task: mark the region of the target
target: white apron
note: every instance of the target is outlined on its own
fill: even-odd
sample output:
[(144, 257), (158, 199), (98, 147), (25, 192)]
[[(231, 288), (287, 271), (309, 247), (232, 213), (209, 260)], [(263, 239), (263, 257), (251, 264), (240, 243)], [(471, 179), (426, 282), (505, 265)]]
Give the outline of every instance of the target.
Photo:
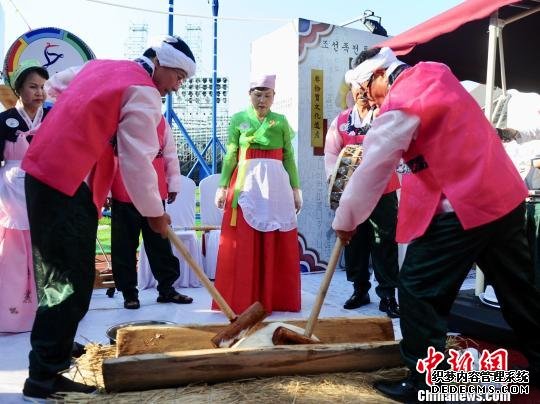
[(241, 207), (245, 221), (254, 229), (263, 232), (278, 230), (284, 232), (297, 228), (297, 221), (293, 194), (288, 175), (281, 160), (261, 158), (244, 160), (248, 164), (242, 189), (237, 202)]
[[(24, 189), (24, 171), (20, 168), (21, 160), (6, 160), (4, 165), (0, 170), (0, 226), (6, 228), (21, 230), (29, 230)], [(5, 142), (12, 144), (22, 143), (20, 135), (17, 143)]]

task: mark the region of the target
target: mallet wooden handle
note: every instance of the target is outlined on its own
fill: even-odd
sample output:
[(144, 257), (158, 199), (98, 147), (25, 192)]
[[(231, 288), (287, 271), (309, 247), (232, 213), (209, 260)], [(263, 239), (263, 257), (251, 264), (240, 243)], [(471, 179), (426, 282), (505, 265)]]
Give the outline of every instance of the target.
[(197, 263), (190, 254), (180, 239), (169, 226), (167, 232), (167, 236), (171, 242), (184, 258), (216, 302), (222, 311), (228, 318), (231, 322), (236, 319), (236, 315), (212, 283), (205, 274), (201, 267)]
[(323, 303), (325, 298), (332, 278), (334, 273), (344, 245), (340, 238), (337, 238), (322, 282), (315, 302), (314, 304), (304, 332), (304, 336), (311, 337)]

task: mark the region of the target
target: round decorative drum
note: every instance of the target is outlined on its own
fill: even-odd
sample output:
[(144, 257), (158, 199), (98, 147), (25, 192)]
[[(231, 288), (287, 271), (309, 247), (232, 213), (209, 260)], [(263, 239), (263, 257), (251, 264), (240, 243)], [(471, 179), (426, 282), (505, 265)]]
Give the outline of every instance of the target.
[(338, 208), (340, 199), (343, 192), (354, 171), (358, 167), (361, 162), (363, 153), (363, 147), (359, 144), (351, 144), (345, 146), (341, 151), (338, 157), (332, 174), (329, 181), (329, 188), (328, 197), (330, 208), (335, 211)]
[(4, 81), (9, 85), (10, 75), (19, 64), (24, 60), (33, 59), (37, 60), (46, 68), (50, 75), (54, 74), (70, 67), (82, 65), (87, 61), (95, 58), (94, 54), (86, 44), (79, 38), (75, 35), (65, 30), (51, 27), (47, 27), (29, 31), (18, 38), (10, 47), (7, 51), (3, 69), (4, 77)]

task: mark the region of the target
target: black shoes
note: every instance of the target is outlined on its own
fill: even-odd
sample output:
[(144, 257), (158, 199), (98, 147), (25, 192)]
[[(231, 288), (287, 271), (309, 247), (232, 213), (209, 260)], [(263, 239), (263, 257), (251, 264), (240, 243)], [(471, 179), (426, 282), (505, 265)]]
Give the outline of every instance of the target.
[(139, 309), (140, 307), (140, 302), (138, 298), (138, 291), (139, 290), (135, 289), (134, 290), (122, 291), (124, 299), (124, 308), (129, 309)]
[(192, 298), (186, 295), (181, 294), (175, 291), (176, 292), (170, 293), (172, 294), (164, 295), (160, 294), (157, 299), (158, 304), (159, 303), (167, 303), (186, 304), (190, 304), (194, 301), (193, 300)]
[(59, 375), (54, 378), (44, 381), (39, 381), (27, 378), (24, 384), (23, 391), (23, 395), (25, 399), (35, 400), (38, 399), (45, 399), (50, 397), (54, 394), (61, 392), (65, 392), (92, 393), (96, 391), (96, 387), (94, 386), (87, 385), (73, 381), (63, 376)]
[[(386, 313), (388, 317), (393, 318), (399, 318), (400, 314), (399, 305), (394, 297), (381, 298), (379, 306), (379, 310)], [(361, 294), (354, 292), (352, 296), (346, 301), (343, 307), (349, 310), (356, 309), (370, 303), (370, 298), (368, 293)]]
[(346, 301), (343, 307), (346, 309), (350, 310), (355, 309), (361, 307), (370, 303), (370, 298), (368, 293), (362, 294), (360, 294), (356, 292), (354, 292), (352, 296)]
[(386, 313), (388, 317), (393, 318), (399, 318), (400, 316), (400, 311), (399, 306), (395, 298), (396, 297), (388, 297), (386, 298), (382, 298), (379, 305), (379, 310)]
[(409, 375), (408, 377), (402, 380), (390, 382), (388, 381), (380, 381), (374, 383), (374, 387), (380, 392), (394, 400), (404, 403), (416, 403), (418, 400), (418, 392), (420, 388), (417, 381), (417, 377)]
[(107, 287), (106, 294), (109, 298), (113, 298), (115, 293), (116, 289), (115, 287), (109, 287), (108, 289)]
[[(173, 289), (173, 290), (164, 294), (159, 294), (157, 298), (157, 303), (166, 303), (187, 304), (191, 304), (194, 300), (190, 297), (179, 293)], [(123, 291), (124, 303), (124, 308), (129, 309), (140, 309), (140, 302), (138, 298), (138, 292), (135, 288), (135, 290)]]

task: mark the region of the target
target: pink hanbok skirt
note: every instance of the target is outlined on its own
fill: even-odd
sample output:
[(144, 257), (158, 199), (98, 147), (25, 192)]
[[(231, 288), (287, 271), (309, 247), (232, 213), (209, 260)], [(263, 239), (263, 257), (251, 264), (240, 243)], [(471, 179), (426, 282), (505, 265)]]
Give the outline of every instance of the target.
[(24, 332), (31, 331), (37, 307), (36, 287), (35, 283), (29, 230), (19, 230), (0, 227), (0, 332)]

